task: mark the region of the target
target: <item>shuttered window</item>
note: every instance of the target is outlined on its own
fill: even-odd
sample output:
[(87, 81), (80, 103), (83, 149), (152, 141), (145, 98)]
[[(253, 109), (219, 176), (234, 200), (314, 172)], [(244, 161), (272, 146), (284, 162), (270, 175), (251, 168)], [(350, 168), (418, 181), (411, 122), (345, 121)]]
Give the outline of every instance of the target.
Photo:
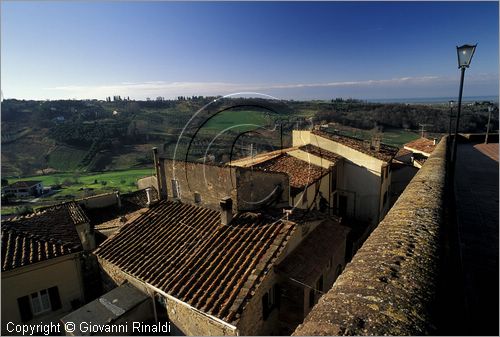
[(21, 318), (21, 321), (24, 322), (31, 320), (33, 316), (31, 310), (30, 304), (30, 300), (29, 296), (24, 296), (17, 299), (19, 309)]
[(47, 311), (50, 311), (51, 308), (48, 293), (46, 289), (45, 289), (38, 292), (32, 293), (30, 296), (33, 314), (36, 315), (43, 313)]
[(48, 289), (51, 306), (53, 311), (60, 309), (62, 307), (60, 298), (58, 290), (59, 289), (55, 286)]
[(32, 319), (34, 315), (39, 315), (51, 310), (54, 311), (60, 309), (62, 306), (59, 294), (58, 287), (51, 287), (51, 288), (38, 291), (26, 296), (21, 297), (17, 299), (21, 320), (24, 322), (28, 321)]

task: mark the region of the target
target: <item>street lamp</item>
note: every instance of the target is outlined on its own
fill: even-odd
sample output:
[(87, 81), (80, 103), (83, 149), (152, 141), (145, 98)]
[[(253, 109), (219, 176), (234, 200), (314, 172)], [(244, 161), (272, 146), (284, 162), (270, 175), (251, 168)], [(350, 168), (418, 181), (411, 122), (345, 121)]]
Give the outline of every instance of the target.
[(488, 142), (488, 138), (490, 126), (491, 116), (493, 109), (494, 109), (492, 104), (490, 102), (490, 105), (488, 107), (488, 113), (489, 111), (488, 120), (487, 129), (485, 138), (485, 142), (483, 143), (487, 144)]
[(457, 142), (459, 126), (461, 107), (463, 88), (465, 69), (469, 67), (473, 56), (476, 49), (477, 44), (475, 45), (463, 45), (459, 47), (457, 45), (458, 67), (461, 71), (461, 75), (457, 113), (456, 118), (456, 125), (454, 138), (453, 143), (452, 162), (455, 167), (456, 162), (457, 150)]
[(453, 110), (453, 108), (455, 101), (451, 100), (449, 102), (450, 111), (449, 122), (449, 136), (451, 139), (452, 127)]

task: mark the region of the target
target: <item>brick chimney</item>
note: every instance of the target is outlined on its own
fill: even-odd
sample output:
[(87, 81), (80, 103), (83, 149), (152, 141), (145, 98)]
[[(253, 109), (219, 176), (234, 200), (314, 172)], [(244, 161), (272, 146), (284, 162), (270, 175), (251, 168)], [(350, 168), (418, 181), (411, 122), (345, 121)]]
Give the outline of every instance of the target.
[(158, 150), (157, 147), (153, 147), (153, 156), (157, 183), (155, 187), (158, 192), (158, 198), (161, 200), (166, 200), (168, 196), (166, 182), (165, 169), (163, 160), (161, 160), (158, 154)]
[(221, 212), (220, 210), (221, 216), (221, 224), (224, 225), (228, 225), (231, 221), (233, 216), (232, 211), (232, 201), (231, 197), (225, 197), (221, 199), (220, 204)]
[(378, 136), (373, 136), (371, 139), (371, 149), (376, 151), (378, 152), (380, 151), (380, 147), (381, 141), (380, 136), (376, 135)]

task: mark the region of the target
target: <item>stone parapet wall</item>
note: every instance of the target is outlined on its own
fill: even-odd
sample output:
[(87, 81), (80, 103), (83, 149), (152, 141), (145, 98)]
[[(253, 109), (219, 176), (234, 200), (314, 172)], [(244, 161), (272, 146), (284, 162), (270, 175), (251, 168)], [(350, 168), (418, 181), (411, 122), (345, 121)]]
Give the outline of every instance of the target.
[(435, 311), (434, 311), (439, 281), (440, 252), (442, 243), (440, 237), (444, 223), (444, 201), (446, 190), (446, 165), (447, 137), (444, 137), (424, 165), (410, 183), (381, 223), (377, 227), (359, 250), (331, 289), (323, 296), (304, 321), (295, 331), (293, 335), (424, 335), (436, 333)]

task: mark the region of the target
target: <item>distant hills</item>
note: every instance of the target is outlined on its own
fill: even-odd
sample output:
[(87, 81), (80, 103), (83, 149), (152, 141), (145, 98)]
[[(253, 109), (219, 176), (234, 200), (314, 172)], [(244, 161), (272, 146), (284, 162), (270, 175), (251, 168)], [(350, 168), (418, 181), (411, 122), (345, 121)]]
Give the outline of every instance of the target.
[[(449, 121), (449, 110), (446, 104), (427, 105), (372, 103), (355, 100), (336, 99), (327, 101), (272, 101), (258, 98), (180, 97), (175, 100), (165, 100), (135, 101), (117, 97), (105, 101), (90, 100), (31, 101), (8, 99), (1, 102), (2, 153), (2, 177), (22, 176), (55, 172), (90, 171), (100, 171), (146, 167), (151, 165), (151, 148), (156, 145), (164, 156), (193, 160), (198, 160), (209, 155), (212, 160), (219, 161), (231, 150), (234, 157), (248, 155), (248, 145), (252, 143), (253, 152), (289, 144), (290, 131), (294, 128), (311, 128), (311, 121), (318, 123), (334, 122), (346, 126), (365, 130), (391, 128), (418, 129), (420, 123), (428, 124), (428, 132), (447, 132)], [(461, 124), (464, 131), (483, 132), (487, 121), (487, 107), (485, 103), (465, 104)], [(493, 118), (494, 130), (498, 130), (498, 113)]]

